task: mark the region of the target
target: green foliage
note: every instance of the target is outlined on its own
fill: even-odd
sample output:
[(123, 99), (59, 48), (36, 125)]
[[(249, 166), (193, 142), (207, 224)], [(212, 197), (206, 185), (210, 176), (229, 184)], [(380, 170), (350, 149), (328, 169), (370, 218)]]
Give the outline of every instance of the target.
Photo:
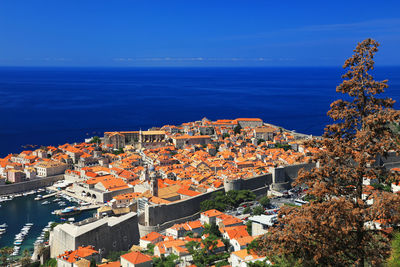
[(220, 146), (219, 143), (214, 143), (214, 146), (217, 151), (218, 151)]
[(222, 260), (224, 261), (220, 261), (215, 264), (216, 267), (227, 266), (231, 265), (230, 264), (227, 260)]
[(57, 222), (53, 222), (50, 226), (51, 230), (53, 230), (57, 225), (65, 223), (63, 222), (59, 223)]
[(257, 145), (259, 145), (264, 142), (266, 141), (263, 139), (258, 139), (257, 141)]
[(295, 204), (291, 203), (284, 203), (285, 206), (295, 207), (298, 208), (299, 206)]
[(253, 215), (261, 215), (265, 213), (264, 208), (261, 206), (257, 206), (253, 209), (252, 214)]
[(12, 182), (7, 179), (5, 180), (5, 184), (12, 184)]
[(228, 138), (231, 136), (227, 133), (224, 133), (222, 136), (223, 139)]
[(314, 195), (308, 194), (304, 196), (303, 200), (306, 201), (310, 201), (308, 202), (312, 201), (315, 201), (317, 199)]
[(233, 130), (234, 130), (235, 135), (240, 134), (242, 127), (240, 125), (236, 125), (238, 126), (235, 126)]
[(124, 153), (124, 152), (123, 148), (119, 148), (118, 150), (114, 150), (112, 153), (116, 155), (118, 155)]
[(392, 192), (391, 187), (391, 185), (389, 185), (381, 183), (373, 183), (375, 184), (370, 184), (376, 189), (382, 190), (388, 192)]
[(254, 200), (257, 196), (249, 190), (242, 190), (236, 191), (232, 190), (225, 193), (220, 191), (212, 194), (211, 199), (204, 201), (200, 203), (201, 211), (207, 211), (205, 210), (215, 209), (220, 211), (224, 211), (230, 208), (234, 208), (238, 207), (241, 203)]
[[(269, 258), (270, 262), (272, 262), (275, 264), (272, 266), (283, 267), (299, 267), (303, 266), (300, 259), (299, 259), (294, 256), (287, 256), (285, 257), (276, 255), (274, 256)], [(268, 266), (270, 266), (271, 265), (266, 265)], [(266, 266), (265, 265), (261, 265), (264, 266)]]
[(259, 201), (260, 204), (265, 207), (266, 205), (267, 207), (270, 203), (270, 199), (266, 196), (262, 197)]
[(90, 262), (90, 267), (96, 267), (97, 265), (96, 261), (93, 257)]
[(189, 236), (189, 237), (193, 238), (194, 234), (192, 231), (189, 231), (185, 233), (185, 236)]
[(265, 261), (256, 261), (254, 262), (249, 262), (247, 265), (247, 266), (252, 267), (263, 267), (272, 266)]
[(243, 211), (243, 214), (250, 214), (251, 212), (251, 208), (250, 207), (246, 207)]
[(41, 265), (40, 266), (40, 261), (37, 261), (32, 263), (31, 262), (30, 267), (40, 267)]
[(24, 267), (30, 266), (31, 262), (32, 262), (31, 257), (29, 250), (25, 249), (23, 252), (22, 258), (20, 260), (20, 264)]
[(48, 260), (47, 260), (44, 265), (46, 267), (57, 267), (57, 260), (53, 258)]
[[(210, 266), (218, 262), (223, 262), (229, 258), (229, 253), (226, 252), (216, 254), (214, 249), (217, 245), (219, 240), (223, 242), (225, 246), (225, 252), (229, 248), (229, 240), (221, 239), (221, 235), (218, 230), (219, 237), (211, 233), (210, 234), (211, 225), (206, 225), (206, 230), (202, 233), (210, 235), (206, 238), (201, 240), (201, 243), (195, 241), (191, 241), (186, 244), (186, 247), (192, 256), (194, 265), (199, 266)], [(220, 264), (216, 266), (221, 266)]]
[(0, 250), (0, 255), (1, 255), (0, 257), (2, 265), (3, 266), (8, 266), (8, 257), (13, 253), (14, 249), (11, 247), (9, 247), (5, 246), (7, 247), (2, 247)]
[(215, 223), (210, 223), (212, 224), (205, 224), (204, 227), (203, 235), (207, 234), (217, 236), (215, 237), (220, 237), (222, 236), (220, 231), (218, 227)]
[(155, 245), (153, 243), (149, 243), (147, 246), (147, 250), (144, 252), (147, 254), (154, 255), (154, 249)]
[(44, 239), (47, 240), (48, 240), (50, 236), (50, 232), (48, 231), (47, 230), (44, 234)]
[(219, 202), (214, 201), (216, 200), (206, 200), (202, 202), (201, 203), (200, 205), (201, 211), (206, 211), (211, 209), (215, 209), (220, 211), (224, 211), (227, 207), (226, 204)]
[(398, 232), (394, 234), (394, 238), (393, 238), (391, 246), (392, 250), (391, 256), (387, 264), (388, 267), (400, 267), (400, 233)]
[(247, 247), (247, 251), (250, 255), (251, 251), (260, 251), (260, 244), (259, 239), (254, 239)]
[(99, 144), (101, 141), (99, 137), (98, 136), (94, 136), (89, 143), (95, 143)]
[(286, 151), (291, 149), (291, 146), (288, 144), (275, 143), (275, 147), (278, 148), (282, 148)]
[(119, 260), (119, 259), (121, 255), (129, 253), (129, 251), (112, 251), (108, 253), (107, 258), (110, 261), (115, 261)]
[[(302, 266), (299, 262), (299, 261), (294, 259), (293, 257), (285, 258), (278, 256), (274, 256), (269, 259), (271, 263), (272, 262), (273, 262), (273, 266), (282, 267), (298, 267)], [(262, 261), (250, 262), (247, 265), (247, 266), (252, 267), (264, 267), (271, 266), (271, 265), (267, 263), (267, 259), (266, 259)]]
[(252, 235), (252, 222), (251, 221), (247, 221), (246, 223), (247, 229), (246, 229), (250, 236)]
[(166, 257), (162, 255), (160, 258), (154, 258), (153, 261), (153, 266), (158, 267), (175, 267), (178, 262), (177, 263), (178, 256), (174, 254), (170, 254), (170, 255)]

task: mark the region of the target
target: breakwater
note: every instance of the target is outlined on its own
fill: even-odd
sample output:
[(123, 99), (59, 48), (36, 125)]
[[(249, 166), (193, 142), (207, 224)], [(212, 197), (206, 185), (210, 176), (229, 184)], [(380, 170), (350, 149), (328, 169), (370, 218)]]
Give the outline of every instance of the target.
[(10, 184), (0, 185), (0, 196), (3, 195), (8, 195), (23, 192), (29, 191), (41, 188), (44, 188), (51, 185), (57, 181), (65, 179), (64, 178), (64, 174), (60, 174), (62, 175), (51, 176), (43, 178), (39, 178), (29, 181), (22, 182), (13, 184)]

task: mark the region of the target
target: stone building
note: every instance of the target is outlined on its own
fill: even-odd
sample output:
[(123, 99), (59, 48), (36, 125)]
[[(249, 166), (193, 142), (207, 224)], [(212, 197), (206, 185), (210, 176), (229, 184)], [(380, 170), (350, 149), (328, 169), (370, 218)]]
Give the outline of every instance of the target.
[(235, 119), (242, 128), (248, 127), (252, 128), (261, 127), (263, 125), (263, 121), (259, 118), (237, 118), (239, 119)]
[(35, 165), (35, 167), (37, 170), (37, 176), (42, 177), (55, 176), (53, 175), (63, 174), (68, 167), (68, 165), (64, 163), (53, 161), (44, 161), (46, 162), (41, 162)]
[(53, 258), (69, 250), (76, 250), (78, 247), (83, 246), (92, 245), (98, 250), (101, 257), (105, 257), (110, 251), (126, 251), (133, 245), (139, 243), (139, 235), (137, 214), (133, 212), (117, 217), (105, 217), (98, 219), (92, 218), (73, 224), (64, 224), (58, 225), (50, 232), (50, 256)]
[(140, 252), (134, 251), (131, 252), (123, 255), (122, 254), (120, 258), (121, 266), (124, 267), (149, 267), (153, 266), (152, 258), (151, 257)]
[(134, 188), (132, 185), (125, 183), (122, 179), (116, 178), (110, 175), (102, 176), (92, 180), (91, 179), (74, 183), (72, 190), (73, 190), (76, 195), (89, 197), (97, 202), (102, 203), (109, 201), (115, 196), (122, 194), (130, 193), (134, 192)]
[(266, 141), (273, 141), (273, 140), (275, 133), (276, 129), (275, 129), (271, 127), (258, 127), (254, 129), (254, 137), (258, 140), (262, 139)]
[(154, 148), (163, 146), (167, 145), (165, 131), (155, 131), (131, 131), (109, 132), (104, 132), (104, 145), (113, 145), (113, 149), (118, 149), (122, 148), (126, 145), (133, 145), (137, 148)]
[(90, 263), (90, 262), (93, 258), (97, 263), (101, 261), (100, 256), (97, 250), (92, 246), (88, 246), (86, 247), (79, 247), (75, 250), (66, 251), (66, 252), (58, 256), (57, 257), (57, 267), (76, 267), (83, 266), (78, 263), (83, 261), (81, 260), (87, 260), (84, 262)]
[(187, 145), (194, 145), (198, 144), (202, 145), (206, 145), (210, 143), (211, 143), (211, 138), (209, 135), (191, 136), (187, 135), (183, 135), (181, 136), (173, 137), (173, 142), (176, 148), (180, 149)]
[(22, 171), (21, 170), (9, 169), (7, 175), (7, 180), (13, 183), (18, 183), (24, 181), (26, 178), (26, 174)]

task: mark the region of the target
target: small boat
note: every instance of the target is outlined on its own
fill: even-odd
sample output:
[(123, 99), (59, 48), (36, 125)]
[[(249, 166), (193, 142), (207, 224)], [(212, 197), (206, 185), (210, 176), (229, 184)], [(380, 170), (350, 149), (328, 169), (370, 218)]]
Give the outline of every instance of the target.
[(0, 228), (5, 228), (9, 226), (5, 223), (4, 223), (0, 225)]
[(44, 205), (51, 203), (49, 201), (45, 201), (40, 204)]
[(21, 245), (22, 243), (22, 241), (14, 241), (14, 245)]
[(72, 206), (70, 207), (65, 208), (58, 214), (61, 216), (69, 216), (74, 215), (80, 213), (80, 210), (74, 206)]
[(35, 224), (31, 223), (26, 223), (25, 225), (29, 226), (33, 226)]

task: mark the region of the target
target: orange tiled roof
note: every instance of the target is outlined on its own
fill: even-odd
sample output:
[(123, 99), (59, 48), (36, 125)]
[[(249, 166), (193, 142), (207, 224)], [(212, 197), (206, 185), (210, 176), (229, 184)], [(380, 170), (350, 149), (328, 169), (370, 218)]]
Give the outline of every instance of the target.
[(140, 238), (142, 240), (149, 241), (151, 242), (157, 239), (158, 238), (162, 237), (164, 236), (156, 232), (152, 232)]
[(93, 246), (89, 246), (85, 247), (77, 247), (79, 248), (73, 251), (67, 251), (63, 254), (59, 255), (58, 258), (60, 258), (68, 262), (73, 263), (82, 258), (85, 258), (91, 255), (98, 253), (99, 252), (95, 250)]
[(123, 258), (133, 264), (140, 264), (146, 262), (152, 261), (152, 258), (144, 254), (139, 252), (134, 251), (129, 253), (128, 253), (121, 256), (121, 258)]
[(121, 265), (120, 261), (116, 261), (112, 262), (108, 262), (103, 264), (98, 265), (98, 267), (120, 267)]

